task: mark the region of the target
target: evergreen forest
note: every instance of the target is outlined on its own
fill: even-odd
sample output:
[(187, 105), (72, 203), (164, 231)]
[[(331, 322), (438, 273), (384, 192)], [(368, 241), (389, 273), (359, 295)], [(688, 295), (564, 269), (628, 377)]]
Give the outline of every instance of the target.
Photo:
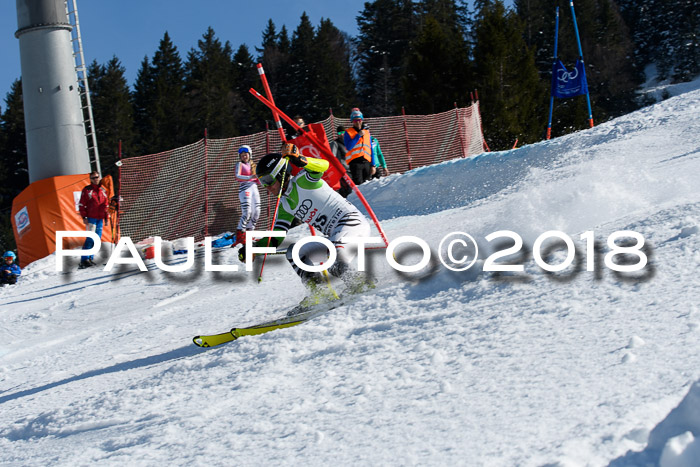
[[(113, 174), (120, 140), (124, 157), (155, 153), (192, 143), (203, 138), (205, 128), (210, 138), (224, 138), (259, 132), (272, 125), (270, 112), (247, 93), (250, 87), (262, 90), (255, 63), (263, 63), (277, 105), (291, 115), (302, 115), (308, 123), (326, 118), (331, 110), (337, 116), (347, 117), (352, 107), (360, 107), (367, 118), (401, 114), (432, 114), (471, 104), (471, 92), (478, 90), (485, 138), (491, 150), (510, 149), (517, 138), (521, 145), (543, 140), (546, 130), (554, 46), (555, 6), (560, 6), (558, 57), (570, 68), (579, 56), (568, 0), (515, 0), (507, 5), (501, 0), (377, 0), (365, 2), (363, 10), (357, 13), (358, 34), (355, 38), (338, 29), (329, 18), (314, 26), (305, 12), (292, 31), (269, 20), (256, 46), (234, 45), (209, 27), (189, 51), (178, 50), (166, 30), (151, 56), (144, 57), (134, 83), (127, 83), (124, 67), (117, 56), (105, 63), (91, 62), (88, 75), (103, 172)], [(599, 123), (649, 104), (640, 92), (648, 67), (653, 65), (657, 78), (675, 82), (688, 81), (700, 74), (700, 8), (695, 0), (576, 0), (575, 6), (595, 123)], [(10, 219), (11, 200), (28, 185), (21, 82), (18, 77), (0, 105), (0, 250), (15, 248)], [(552, 136), (557, 136), (587, 127), (587, 107), (584, 97), (556, 101)]]

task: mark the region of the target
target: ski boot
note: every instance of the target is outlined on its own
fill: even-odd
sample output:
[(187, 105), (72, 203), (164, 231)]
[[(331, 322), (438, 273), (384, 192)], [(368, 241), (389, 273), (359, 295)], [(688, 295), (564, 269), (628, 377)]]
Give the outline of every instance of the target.
[(343, 292), (343, 296), (349, 295), (353, 295), (367, 292), (376, 288), (376, 280), (365, 273), (361, 272), (346, 272), (341, 278), (345, 285)]
[(245, 244), (246, 238), (246, 231), (238, 230), (237, 229), (235, 236), (233, 244), (232, 243), (231, 248), (233, 248), (239, 245), (240, 244)]
[(317, 305), (329, 302), (338, 299), (337, 295), (333, 291), (328, 284), (325, 283), (325, 280), (318, 275), (311, 278), (305, 283), (309, 292), (309, 293), (300, 303), (287, 313), (287, 316), (293, 316), (304, 312)]
[(78, 267), (78, 269), (84, 269), (89, 268), (95, 266), (95, 264), (91, 259), (87, 259), (82, 261), (81, 261)]

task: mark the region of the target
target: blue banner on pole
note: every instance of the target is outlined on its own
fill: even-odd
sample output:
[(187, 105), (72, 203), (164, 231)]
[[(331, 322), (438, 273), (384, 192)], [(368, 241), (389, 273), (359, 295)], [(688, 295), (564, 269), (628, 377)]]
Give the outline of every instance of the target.
[(573, 70), (569, 71), (559, 59), (553, 64), (552, 85), (552, 96), (559, 98), (567, 98), (587, 94), (588, 90), (584, 66), (583, 62), (578, 59)]

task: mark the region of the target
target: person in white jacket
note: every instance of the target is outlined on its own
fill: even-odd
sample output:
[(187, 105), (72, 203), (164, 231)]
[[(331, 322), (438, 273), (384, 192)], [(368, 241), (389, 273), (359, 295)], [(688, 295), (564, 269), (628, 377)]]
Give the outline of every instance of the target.
[(241, 208), (241, 216), (237, 227), (235, 239), (232, 247), (241, 244), (245, 243), (245, 231), (254, 230), (260, 215), (260, 195), (258, 189), (259, 182), (255, 174), (255, 165), (252, 161), (252, 151), (249, 145), (242, 145), (238, 152), (240, 160), (236, 165), (236, 178), (239, 183), (239, 197)]

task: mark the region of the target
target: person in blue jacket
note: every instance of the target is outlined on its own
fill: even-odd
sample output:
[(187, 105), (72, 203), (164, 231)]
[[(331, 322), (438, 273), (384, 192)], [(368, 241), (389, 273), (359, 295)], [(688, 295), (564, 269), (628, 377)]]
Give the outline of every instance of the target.
[(17, 282), (17, 278), (21, 275), (21, 270), (19, 266), (14, 263), (16, 257), (15, 253), (11, 251), (6, 251), (3, 256), (3, 263), (0, 267), (0, 284), (14, 284)]

